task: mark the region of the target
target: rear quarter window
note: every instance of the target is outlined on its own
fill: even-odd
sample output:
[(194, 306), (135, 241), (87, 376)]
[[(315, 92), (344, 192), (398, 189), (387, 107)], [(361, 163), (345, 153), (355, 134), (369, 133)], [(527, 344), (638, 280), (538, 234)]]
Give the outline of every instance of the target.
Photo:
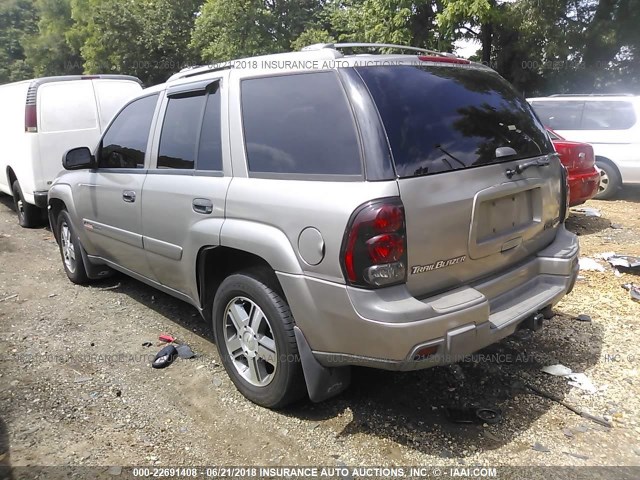
[(636, 117), (633, 104), (631, 102), (619, 101), (586, 101), (585, 104), (581, 128), (585, 130), (623, 130), (631, 128), (636, 122)]
[(405, 65), (388, 67), (356, 67), (365, 82), (377, 106), (386, 130), (398, 175), (404, 177), (438, 173), (542, 155), (553, 151), (553, 147), (544, 129), (525, 100), (519, 96), (507, 82), (494, 73), (478, 69), (442, 66), (434, 67)]
[(353, 115), (343, 88), (336, 72), (316, 72), (242, 80), (241, 85), (242, 112), (249, 172), (253, 173), (284, 174), (360, 175), (362, 171), (359, 142)]

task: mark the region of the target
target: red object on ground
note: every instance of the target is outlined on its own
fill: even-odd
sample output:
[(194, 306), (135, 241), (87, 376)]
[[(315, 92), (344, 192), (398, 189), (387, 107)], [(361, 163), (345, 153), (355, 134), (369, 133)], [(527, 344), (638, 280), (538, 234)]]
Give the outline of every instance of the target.
[(592, 145), (584, 143), (570, 141), (566, 140), (551, 129), (547, 128), (554, 146), (560, 157), (561, 163), (567, 168), (570, 191), (569, 205), (574, 206), (582, 204), (593, 197), (598, 191), (600, 180), (600, 175), (595, 166), (595, 157)]
[(159, 336), (159, 340), (163, 342), (169, 343), (173, 343), (175, 340), (175, 338), (168, 334), (162, 334)]

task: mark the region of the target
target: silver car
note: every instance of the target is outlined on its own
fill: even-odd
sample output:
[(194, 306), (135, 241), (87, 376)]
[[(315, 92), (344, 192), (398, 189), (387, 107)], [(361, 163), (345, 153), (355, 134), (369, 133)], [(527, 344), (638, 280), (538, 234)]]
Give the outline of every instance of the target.
[(145, 90), (117, 114), (97, 147), (71, 149), (62, 161), (68, 171), (55, 180), (48, 195), (49, 221), (60, 246), (64, 268), (71, 281), (82, 284), (120, 271), (193, 305), (213, 324), (218, 352), (231, 379), (247, 398), (265, 407), (280, 408), (306, 395), (317, 402), (337, 394), (348, 386), (352, 364), (392, 370), (413, 370), (457, 361), (523, 327), (539, 328), (550, 308), (572, 289), (577, 273), (578, 241), (563, 225), (567, 212), (566, 175), (543, 128), (524, 99), (492, 69), (444, 54), (403, 47), (410, 55), (343, 55), (362, 44), (308, 46), (304, 51), (254, 58), (182, 71), (163, 84)]

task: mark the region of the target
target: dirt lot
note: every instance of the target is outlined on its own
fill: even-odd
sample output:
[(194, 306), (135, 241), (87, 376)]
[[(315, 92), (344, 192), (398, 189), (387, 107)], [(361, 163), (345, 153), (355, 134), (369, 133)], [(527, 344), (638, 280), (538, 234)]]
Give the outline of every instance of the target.
[[(557, 315), (538, 333), (522, 332), (461, 365), (403, 374), (357, 369), (351, 389), (339, 397), (321, 404), (304, 403), (284, 411), (269, 411), (249, 403), (234, 388), (220, 364), (210, 329), (191, 307), (130, 278), (120, 275), (89, 287), (74, 286), (65, 278), (57, 247), (48, 229), (20, 229), (7, 197), (0, 197), (0, 463), (15, 465), (397, 465), (640, 465), (640, 348), (637, 341), (640, 307), (620, 285), (639, 278), (627, 273), (618, 278), (607, 264), (605, 272), (582, 272), (574, 292), (555, 308)], [(580, 236), (583, 257), (610, 251), (640, 255), (640, 189), (626, 189), (616, 201), (588, 203), (602, 211), (602, 218), (573, 214), (567, 225)], [(161, 333), (171, 333), (199, 354), (195, 360), (179, 360), (164, 371), (149, 367)], [(450, 423), (444, 407), (474, 403), (502, 409), (503, 420), (495, 425)], [(593, 396), (568, 386), (565, 379), (540, 372), (540, 367), (558, 363), (587, 374), (599, 390)], [(608, 429), (526, 389), (529, 384), (557, 396), (613, 423)], [(592, 323), (575, 320), (578, 314), (590, 315)], [(154, 347), (141, 346), (150, 340)]]

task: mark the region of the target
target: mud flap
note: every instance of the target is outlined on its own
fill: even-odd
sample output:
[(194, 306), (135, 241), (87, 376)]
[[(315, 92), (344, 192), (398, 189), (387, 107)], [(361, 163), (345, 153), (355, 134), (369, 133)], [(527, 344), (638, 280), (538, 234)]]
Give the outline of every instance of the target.
[(320, 402), (339, 394), (349, 386), (351, 378), (351, 366), (330, 368), (322, 366), (316, 359), (301, 330), (296, 325), (294, 328), (295, 336), (302, 365), (308, 393), (312, 402)]
[(96, 264), (92, 263), (83, 247), (80, 246), (81, 253), (87, 275), (89, 279), (95, 280), (107, 278), (113, 275), (114, 271), (106, 265), (102, 264)]

